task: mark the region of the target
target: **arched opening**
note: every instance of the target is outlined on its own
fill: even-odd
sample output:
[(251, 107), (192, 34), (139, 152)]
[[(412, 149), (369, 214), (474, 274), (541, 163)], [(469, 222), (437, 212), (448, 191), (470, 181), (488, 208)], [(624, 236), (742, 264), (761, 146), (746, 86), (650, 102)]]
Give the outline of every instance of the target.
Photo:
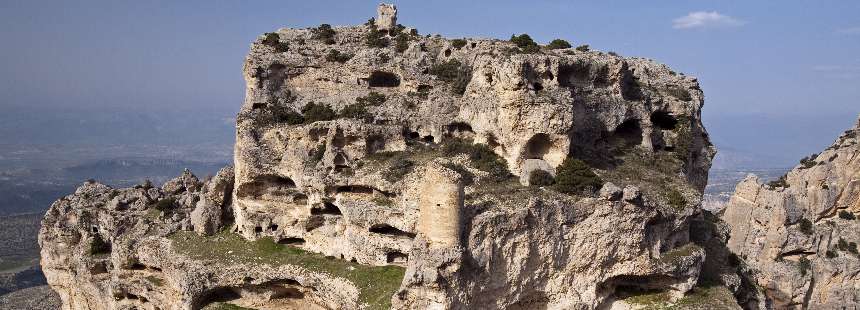
[(211, 290), (203, 295), (194, 303), (195, 305), (194, 309), (200, 309), (210, 304), (220, 302), (227, 302), (239, 299), (241, 298), (241, 295), (236, 289), (227, 287), (220, 287)]
[(465, 122), (461, 122), (457, 121), (459, 122), (453, 122), (447, 125), (447, 129), (448, 133), (470, 132), (474, 132), (473, 131), (472, 127), (467, 123)]
[(388, 72), (378, 71), (373, 71), (368, 79), (370, 87), (396, 87), (400, 85), (400, 78), (396, 74)]
[(548, 153), (552, 145), (550, 139), (548, 135), (543, 133), (539, 133), (530, 138), (526, 145), (524, 157), (526, 159), (543, 159), (544, 155)]
[(537, 82), (536, 82), (532, 84), (532, 89), (536, 92), (543, 90), (543, 87), (541, 83)]
[(642, 130), (638, 120), (632, 119), (624, 122), (618, 126), (615, 130), (613, 134), (613, 141), (612, 141), (615, 146), (622, 146), (626, 147), (638, 145), (642, 143)]
[(272, 224), (269, 226), (269, 230), (273, 232), (277, 231), (279, 227), (280, 226), (276, 224)]
[(379, 234), (392, 236), (397, 237), (401, 237), (414, 238), (416, 234), (403, 231), (392, 226), (385, 224), (375, 224), (370, 227), (369, 230), (371, 233), (375, 233)]
[(423, 142), (426, 143), (434, 143), (435, 140), (433, 136), (431, 135), (427, 135), (421, 138), (422, 143)]
[(676, 117), (665, 111), (656, 111), (651, 114), (650, 119), (651, 123), (656, 126), (664, 130), (673, 130), (676, 128), (678, 121)]
[(337, 206), (330, 202), (324, 202), (321, 204), (314, 205), (311, 209), (311, 215), (323, 215), (325, 214), (330, 215), (342, 215), (342, 213)]
[(288, 191), (295, 188), (296, 186), (295, 182), (289, 178), (275, 175), (264, 175), (255, 178), (254, 181), (240, 185), (237, 191), (237, 196), (243, 198), (266, 199), (283, 196), (286, 195)]
[(408, 260), (408, 255), (400, 252), (398, 251), (393, 251), (386, 254), (386, 262), (390, 264), (405, 264)]

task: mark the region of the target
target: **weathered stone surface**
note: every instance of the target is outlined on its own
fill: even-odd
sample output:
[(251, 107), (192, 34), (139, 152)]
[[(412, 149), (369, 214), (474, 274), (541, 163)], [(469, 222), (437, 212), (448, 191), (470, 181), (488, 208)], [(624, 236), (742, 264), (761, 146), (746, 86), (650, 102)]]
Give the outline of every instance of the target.
[(830, 147), (787, 173), (784, 183), (763, 184), (752, 175), (740, 183), (721, 217), (730, 226), (728, 247), (755, 270), (755, 280), (763, 289), (768, 302), (773, 308), (836, 309), (860, 307), (860, 258), (857, 253), (856, 243), (860, 243), (860, 221), (854, 219), (860, 211), (860, 166), (860, 120), (857, 125), (844, 133)]
[[(522, 53), (512, 42), (489, 39), (467, 39), (455, 42), (436, 36), (418, 36), (396, 26), (395, 8), (381, 7), (375, 25), (335, 27), (333, 36), (324, 29), (280, 29), (254, 41), (245, 62), (246, 98), (238, 116), (233, 168), (202, 184), (188, 172), (158, 188), (113, 189), (97, 183), (83, 185), (76, 193), (56, 202), (46, 214), (40, 235), (43, 268), (66, 308), (84, 309), (145, 308), (198, 309), (219, 299), (254, 308), (307, 307), (358, 309), (398, 308), (597, 309), (625, 299), (642, 290), (658, 291), (679, 300), (697, 284), (709, 250), (691, 242), (691, 222), (702, 217), (698, 206), (714, 150), (700, 121), (703, 96), (695, 78), (680, 75), (651, 60), (569, 49)], [(566, 158), (580, 158), (605, 180), (614, 183), (602, 199), (592, 193), (567, 195), (553, 189), (522, 186), (516, 179), (537, 168), (553, 173)], [(669, 190), (680, 192), (685, 203), (670, 205), (667, 197)], [(99, 239), (111, 245), (109, 250), (88, 251)]]

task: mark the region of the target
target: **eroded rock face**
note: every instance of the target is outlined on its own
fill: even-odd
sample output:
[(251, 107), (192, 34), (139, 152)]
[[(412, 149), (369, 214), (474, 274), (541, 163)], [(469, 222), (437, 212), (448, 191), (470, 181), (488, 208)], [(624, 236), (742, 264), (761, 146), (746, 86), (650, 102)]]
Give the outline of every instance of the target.
[(860, 221), (855, 219), (860, 210), (860, 136), (860, 122), (844, 133), (829, 147), (816, 156), (809, 158), (788, 173), (783, 182), (762, 183), (752, 175), (740, 183), (721, 217), (730, 227), (729, 248), (759, 273), (754, 273), (759, 286), (763, 288), (769, 305), (774, 308), (835, 309), (860, 307), (860, 264), (856, 244), (860, 242)]
[[(238, 117), (234, 165), (203, 184), (188, 172), (161, 187), (116, 190), (96, 183), (83, 185), (75, 194), (56, 202), (46, 216), (40, 238), (45, 273), (67, 309), (111, 309), (123, 307), (197, 309), (223, 300), (253, 308), (304, 307), (338, 308), (529, 309), (535, 308), (596, 309), (644, 291), (660, 291), (678, 299), (698, 284), (706, 250), (690, 241), (691, 222), (701, 218), (699, 204), (714, 151), (699, 118), (704, 98), (696, 80), (649, 60), (588, 51), (542, 49), (539, 53), (524, 54), (512, 42), (486, 39), (449, 40), (439, 37), (423, 37), (396, 25), (396, 8), (381, 6), (375, 25), (308, 29), (284, 29), (262, 36), (252, 46), (245, 62), (246, 98)], [(528, 187), (521, 176), (537, 169), (558, 175), (557, 168), (568, 158), (583, 159), (603, 180), (612, 182), (601, 196), (592, 191), (564, 195), (553, 187)], [(96, 236), (110, 247), (92, 252)], [(172, 202), (168, 212), (153, 212), (164, 207), (164, 201)]]

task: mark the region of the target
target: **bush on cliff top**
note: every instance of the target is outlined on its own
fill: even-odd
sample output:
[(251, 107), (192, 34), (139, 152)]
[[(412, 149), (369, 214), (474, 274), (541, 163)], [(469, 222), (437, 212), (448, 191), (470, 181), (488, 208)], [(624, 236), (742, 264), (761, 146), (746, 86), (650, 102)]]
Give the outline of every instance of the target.
[(289, 47), (286, 42), (280, 42), (280, 36), (276, 33), (269, 32), (271, 33), (265, 33), (263, 41), (263, 44), (269, 46), (273, 47), (277, 52), (284, 52), (288, 51)]
[(547, 46), (548, 48), (553, 49), (561, 49), (572, 48), (571, 44), (567, 41), (562, 39), (554, 39), (554, 40), (550, 42)]
[(570, 194), (580, 194), (584, 192), (592, 193), (598, 190), (603, 185), (603, 180), (593, 172), (587, 164), (581, 160), (573, 158), (566, 158), (557, 169), (554, 188), (560, 192)]
[(336, 32), (329, 24), (321, 24), (320, 26), (311, 30), (314, 39), (317, 39), (322, 41), (326, 44), (330, 45), (336, 43), (334, 39)]

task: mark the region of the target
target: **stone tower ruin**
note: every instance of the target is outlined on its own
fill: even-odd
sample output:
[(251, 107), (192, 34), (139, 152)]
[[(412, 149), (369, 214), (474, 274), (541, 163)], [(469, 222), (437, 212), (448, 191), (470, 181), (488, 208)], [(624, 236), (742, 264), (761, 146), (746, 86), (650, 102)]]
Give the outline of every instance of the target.
[(432, 246), (450, 247), (459, 245), (461, 222), (461, 212), (464, 201), (464, 187), (461, 174), (447, 168), (436, 162), (431, 162), (426, 169), (424, 180), (421, 186), (420, 191), (418, 231), (424, 234)]
[(377, 28), (384, 30), (390, 30), (394, 28), (397, 24), (397, 9), (395, 5), (391, 4), (383, 4), (378, 5), (377, 12), (377, 17), (375, 21)]

